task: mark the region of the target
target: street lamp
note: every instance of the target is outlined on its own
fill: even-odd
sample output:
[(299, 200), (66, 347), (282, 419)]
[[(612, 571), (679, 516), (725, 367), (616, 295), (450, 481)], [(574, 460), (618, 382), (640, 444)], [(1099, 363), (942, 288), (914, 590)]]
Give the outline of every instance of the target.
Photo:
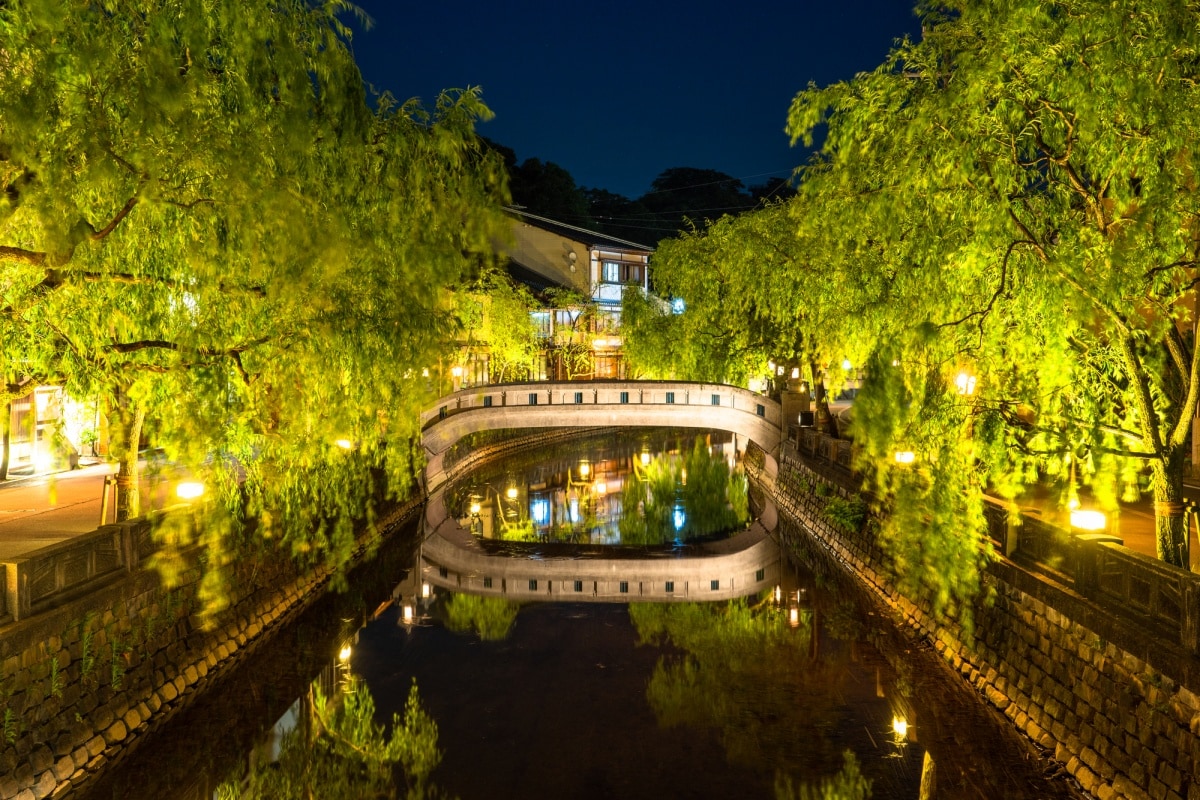
[(1077, 508), (1070, 511), (1070, 523), (1072, 527), (1086, 531), (1099, 531), (1105, 529), (1107, 522), (1106, 516), (1102, 511), (1081, 509)]

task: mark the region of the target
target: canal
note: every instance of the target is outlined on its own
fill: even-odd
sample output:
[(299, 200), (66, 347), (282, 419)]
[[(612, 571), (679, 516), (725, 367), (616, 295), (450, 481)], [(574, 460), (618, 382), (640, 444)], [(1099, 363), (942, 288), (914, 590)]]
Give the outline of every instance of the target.
[[(784, 552), (772, 586), (720, 602), (516, 602), (504, 596), (457, 591), (430, 583), (419, 520), (414, 520), (370, 563), (353, 572), (346, 592), (323, 598), (192, 707), (172, 720), (87, 792), (93, 798), (196, 800), (213, 797), (708, 798), (1069, 798), (1083, 795), (955, 677), (925, 645), (911, 640), (826, 562), (802, 563)], [(748, 526), (762, 500), (744, 478), (731, 436), (655, 430), (628, 435), (593, 435), (484, 466), (448, 487), (446, 506), (487, 553), (517, 560), (647, 558), (692, 560), (700, 545), (728, 538)]]

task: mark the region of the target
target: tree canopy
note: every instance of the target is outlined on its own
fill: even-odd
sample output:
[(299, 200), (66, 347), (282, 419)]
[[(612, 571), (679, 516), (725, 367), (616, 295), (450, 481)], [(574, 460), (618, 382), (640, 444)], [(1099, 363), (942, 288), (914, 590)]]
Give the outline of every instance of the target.
[[(985, 488), (1010, 498), (1034, 480), (1059, 480), (1068, 496), (1079, 482), (1089, 482), (1096, 502), (1111, 509), (1120, 495), (1136, 494), (1139, 469), (1148, 469), (1157, 506), (1159, 557), (1179, 564), (1183, 539), (1182, 474), (1200, 383), (1193, 329), (1200, 232), (1197, 227), (1195, 114), (1200, 33), (1193, 9), (1170, 2), (1099, 4), (1082, 0), (955, 0), (922, 4), (923, 40), (901, 42), (878, 69), (826, 88), (812, 86), (798, 94), (788, 115), (791, 136), (810, 145), (823, 132), (821, 151), (800, 172), (799, 194), (784, 206), (751, 213), (659, 250), (656, 268), (703, 328), (732, 307), (743, 319), (758, 320), (827, 367), (835, 382), (842, 357), (866, 370), (854, 412), (853, 435), (891, 521), (883, 533), (906, 576), (935, 591), (943, 606), (974, 592), (982, 522), (980, 497)], [(909, 468), (892, 460), (899, 449), (916, 453)], [(717, 275), (721, 289), (704, 286), (702, 275)]]
[[(500, 159), (481, 149), (473, 124), (491, 116), (476, 89), (447, 92), (429, 109), (385, 95), (368, 99), (340, 17), (351, 5), (290, 0), (267, 5), (171, 0), (110, 4), (80, 0), (16, 0), (0, 6), (0, 356), (6, 385), (28, 376), (64, 385), (72, 394), (109, 396), (126, 475), (134, 468), (140, 420), (146, 419), (146, 438), (184, 471), (206, 475), (214, 504), (231, 523), (250, 514), (261, 518), (260, 534), (282, 540), (293, 550), (341, 562), (349, 551), (351, 521), (366, 513), (374, 492), (366, 476), (386, 466), (392, 491), (404, 490), (413, 473), (412, 439), (425, 385), (421, 374), (452, 338), (453, 316), (440, 294), (490, 256), (506, 191)], [(204, 526), (215, 537), (221, 524)]]

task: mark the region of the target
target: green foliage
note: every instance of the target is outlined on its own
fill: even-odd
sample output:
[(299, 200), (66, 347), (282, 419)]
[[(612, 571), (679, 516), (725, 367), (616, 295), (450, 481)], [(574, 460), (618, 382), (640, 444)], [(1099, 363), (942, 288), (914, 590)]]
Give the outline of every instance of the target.
[[(660, 658), (647, 690), (647, 697), (661, 725), (667, 727), (685, 726), (717, 730), (731, 764), (754, 766), (771, 765), (791, 772), (830, 772), (839, 752), (827, 737), (841, 713), (834, 703), (846, 674), (844, 651), (831, 651), (818, 661), (810, 657), (814, 631), (812, 614), (802, 615), (800, 628), (788, 628), (784, 615), (765, 594), (753, 603), (744, 599), (723, 603), (630, 604), (630, 615), (642, 644), (667, 643), (681, 650), (685, 655)], [(796, 740), (805, 742), (805, 748), (793, 747)]]
[(498, 269), (485, 269), (466, 290), (456, 295), (456, 313), (461, 332), (460, 346), (464, 352), (486, 352), (489, 358), (490, 378), (496, 382), (528, 380), (541, 353), (537, 329), (529, 313), (540, 305), (528, 288), (514, 280)]
[[(885, 421), (859, 416), (860, 431), (881, 426), (914, 452), (951, 431), (974, 441), (972, 485), (989, 481), (1010, 496), (1042, 468), (1071, 463), (1077, 480), (1093, 483), (1102, 502), (1112, 505), (1131, 459), (1141, 459), (1153, 471), (1156, 500), (1173, 500), (1180, 494), (1183, 454), (1200, 388), (1193, 383), (1192, 313), (1197, 245), (1194, 198), (1198, 134), (1188, 112), (1196, 104), (1195, 57), (1200, 41), (1192, 10), (1166, 2), (1097, 6), (1075, 1), (1001, 0), (924, 8), (922, 41), (899, 45), (885, 64), (846, 83), (799, 93), (791, 108), (789, 128), (795, 138), (810, 141), (817, 126), (828, 127), (821, 157), (807, 167), (794, 213), (797, 240), (828, 245), (830, 267), (853, 277), (862, 306), (863, 352), (879, 355), (870, 378), (889, 385), (892, 414)], [(1178, 517), (1159, 522), (1160, 556), (1175, 563), (1182, 526)], [(977, 390), (955, 401), (958, 372), (974, 374)]]
[[(724, 459), (709, 452), (705, 437), (696, 437), (681, 458), (661, 454), (636, 470), (636, 480), (624, 481), (621, 501), (622, 513), (618, 524), (622, 543), (639, 545), (668, 543), (681, 538), (699, 538), (735, 530), (749, 521), (748, 486), (744, 473), (732, 472)], [(682, 513), (682, 524), (676, 524), (676, 513)]]
[(453, 592), (444, 605), (446, 627), (457, 632), (476, 632), (483, 641), (502, 641), (508, 636), (519, 612), (519, 604), (497, 597), (487, 597)]
[(63, 679), (59, 663), (58, 656), (51, 657), (50, 668), (50, 695), (57, 698), (61, 698), (63, 689)]
[(861, 774), (856, 757), (852, 751), (847, 750), (843, 753), (844, 765), (841, 771), (829, 778), (825, 778), (816, 784), (809, 783), (793, 784), (791, 777), (779, 772), (776, 777), (775, 792), (776, 800), (868, 800), (872, 795), (871, 789), (872, 781)]
[(79, 622), (80, 660), (81, 679), (86, 683), (91, 680), (95, 666), (96, 658), (93, 646), (94, 632), (91, 625), (96, 616), (96, 612), (88, 612)]
[(823, 512), (830, 521), (847, 532), (852, 533), (857, 532), (861, 527), (867, 512), (867, 505), (858, 498), (846, 499), (839, 497), (832, 497), (825, 505)]
[[(131, 433), (144, 412), (146, 437), (184, 472), (205, 480), (215, 522), (178, 544), (219, 546), (210, 568), (225, 571), (239, 548), (252, 545), (292, 552), (303, 561), (343, 565), (350, 551), (350, 520), (368, 518), (376, 497), (406, 492), (419, 461), (417, 414), (429, 388), (421, 373), (445, 353), (456, 324), (443, 294), (488, 261), (503, 224), (498, 208), (507, 193), (500, 159), (482, 150), (473, 125), (491, 115), (475, 88), (443, 94), (430, 109), (386, 95), (370, 99), (350, 52), (342, 2), (316, 4), (295, 0), (248, 6), (235, 0), (136, 2), (116, 13), (100, 4), (70, 0), (16, 0), (0, 7), (0, 323), (0, 375), (60, 383), (74, 396), (106, 396), (115, 431)], [(241, 540), (244, 520), (262, 519), (256, 542)], [(351, 454), (333, 445), (340, 438), (357, 443)], [(119, 436), (114, 449), (131, 458)]]
[(127, 644), (122, 642), (115, 637), (110, 637), (110, 686), (115, 690), (121, 689), (126, 670), (126, 655), (131, 652), (131, 647)]
[(410, 690), (403, 717), (394, 713), (389, 730), (374, 721), (376, 711), (373, 697), (363, 683), (350, 677), (339, 697), (327, 698), (315, 687), (310, 698), (311, 719), (284, 735), (276, 762), (255, 764), (242, 781), (235, 778), (219, 786), (216, 795), (223, 800), (305, 800), (309, 798), (369, 798), (396, 797), (395, 774), (397, 767), (402, 771), (409, 800), (444, 796), (430, 781), (430, 776), (442, 758), (437, 746), (438, 729), (436, 723), (421, 706), (415, 681)]
[(20, 724), (18, 718), (11, 708), (6, 706), (4, 710), (2, 721), (0, 725), (5, 742), (11, 745), (15, 744), (17, 739), (20, 734)]

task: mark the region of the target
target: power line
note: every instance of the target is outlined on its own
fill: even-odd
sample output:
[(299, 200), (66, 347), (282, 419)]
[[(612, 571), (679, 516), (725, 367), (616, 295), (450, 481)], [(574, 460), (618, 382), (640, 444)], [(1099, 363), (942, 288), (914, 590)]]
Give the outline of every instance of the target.
[(640, 197), (645, 197), (654, 194), (676, 191), (730, 182), (732, 180), (740, 181), (755, 177), (770, 176), (776, 176), (783, 172), (792, 173), (792, 169), (779, 170), (738, 177), (731, 177), (702, 183), (647, 192)]

